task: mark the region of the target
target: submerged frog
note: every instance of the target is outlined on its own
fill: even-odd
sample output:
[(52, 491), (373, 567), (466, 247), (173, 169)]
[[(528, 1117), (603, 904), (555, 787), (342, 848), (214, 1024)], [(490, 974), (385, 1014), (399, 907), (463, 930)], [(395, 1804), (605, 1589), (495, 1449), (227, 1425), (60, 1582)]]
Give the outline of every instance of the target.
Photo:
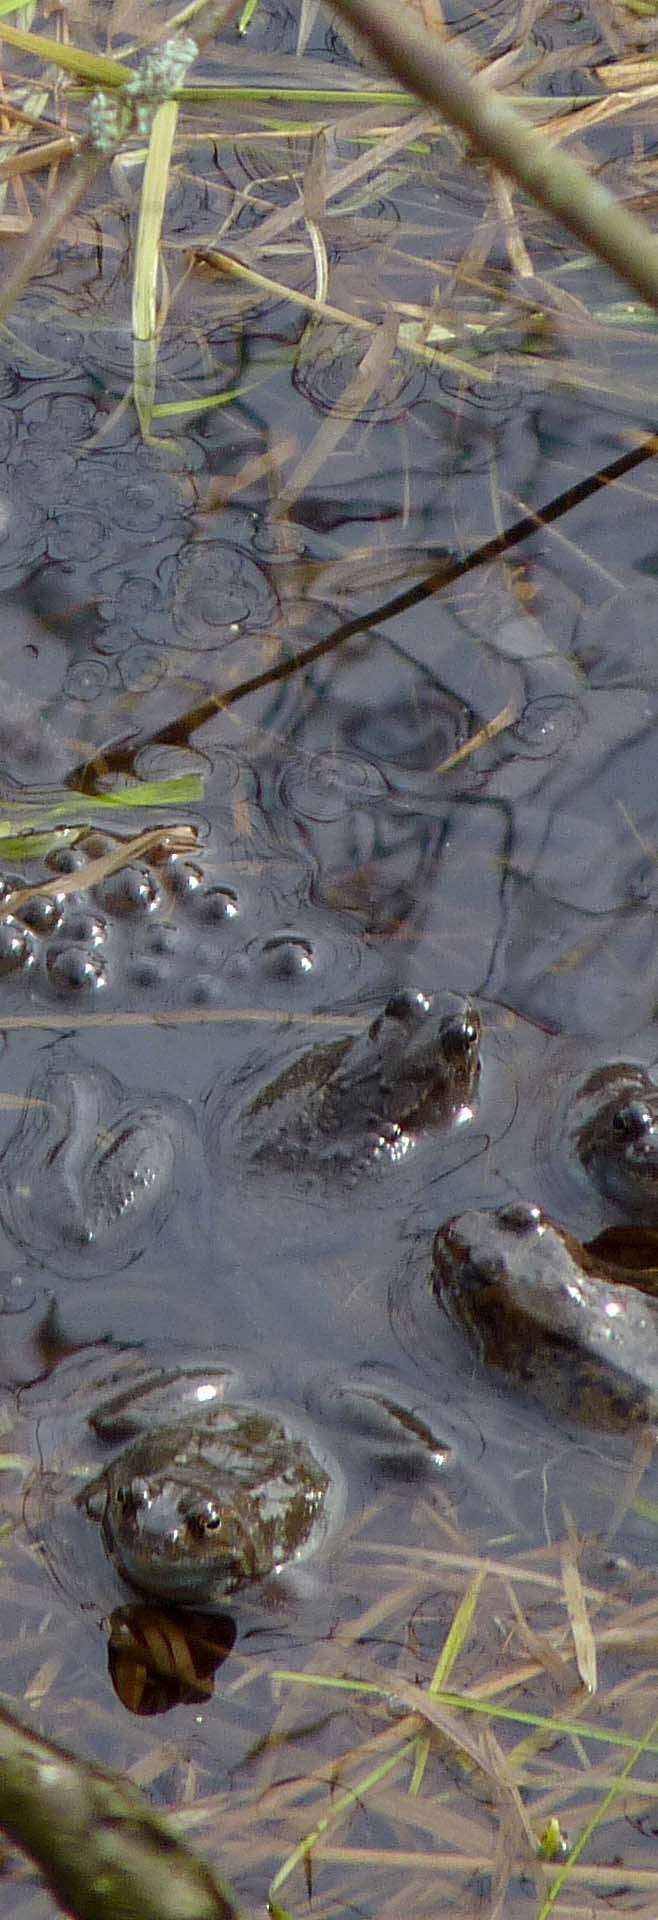
[(317, 1550), (332, 1520), (332, 1495), (336, 1484), (328, 1461), (315, 1453), (304, 1429), (274, 1413), (255, 1406), (224, 1401), (204, 1417), (198, 1413), (140, 1435), (79, 1495), (79, 1503), (100, 1522), (105, 1547), (122, 1577), (146, 1596), (176, 1605), (203, 1607), (250, 1581), (257, 1581)]
[(642, 1067), (619, 1063), (612, 1067), (599, 1069), (587, 1080), (578, 1099), (578, 1110), (584, 1109), (584, 1117), (575, 1126), (575, 1148), (580, 1161), (605, 1197), (621, 1206), (629, 1218), (658, 1221), (658, 1086)]
[(514, 1385), (520, 1385), (550, 1408), (587, 1424), (613, 1427), (658, 1418), (658, 1309), (636, 1286), (625, 1286), (601, 1263), (597, 1264), (579, 1242), (553, 1224), (538, 1207), (515, 1204), (490, 1212), (473, 1210), (453, 1219), (437, 1233), (434, 1244), (434, 1289), (488, 1366), (503, 1371)]
[(457, 995), (402, 991), (394, 995), (364, 1033), (310, 1048), (257, 1094), (245, 1111), (242, 1123), (242, 1144), (250, 1164), (356, 1173), (371, 1163), (403, 1161), (418, 1131), (429, 1125), (452, 1124), (469, 1117), (480, 1071), (480, 1019), (470, 1000)]
[(67, 1067), (51, 1067), (32, 1082), (17, 1128), (0, 1155), (0, 1220), (5, 1231), (21, 1249), (46, 1260), (50, 1270), (71, 1277), (107, 1273), (128, 1265), (141, 1254), (168, 1219), (185, 1187), (195, 1191), (195, 1125), (189, 1105), (174, 1096), (128, 1099), (120, 1080), (106, 1069), (75, 1064)]

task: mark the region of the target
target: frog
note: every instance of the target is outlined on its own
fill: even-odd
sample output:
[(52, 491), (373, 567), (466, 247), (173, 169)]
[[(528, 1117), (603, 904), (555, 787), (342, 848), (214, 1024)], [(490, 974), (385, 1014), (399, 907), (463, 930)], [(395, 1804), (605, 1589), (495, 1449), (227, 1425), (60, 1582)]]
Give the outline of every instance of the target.
[(442, 1226), (434, 1239), (432, 1285), (435, 1294), (465, 1334), (482, 1363), (549, 1409), (585, 1425), (613, 1429), (655, 1422), (658, 1417), (658, 1309), (638, 1285), (623, 1285), (617, 1268), (609, 1267), (535, 1205), (515, 1202), (497, 1209), (465, 1211)]
[(0, 1221), (5, 1232), (20, 1249), (48, 1262), (49, 1270), (68, 1279), (108, 1273), (132, 1264), (166, 1223), (178, 1200), (181, 1185), (196, 1188), (194, 1118), (187, 1103), (173, 1095), (128, 1099), (119, 1078), (101, 1066), (90, 1067), (76, 1062), (39, 1072), (28, 1091), (17, 1128), (0, 1154)]
[(400, 1164), (407, 1158), (420, 1134), (428, 1127), (453, 1126), (471, 1118), (480, 1072), (480, 1017), (469, 998), (450, 992), (403, 991), (395, 992), (364, 1032), (311, 1047), (256, 1093), (243, 1112), (240, 1131), (243, 1157), (250, 1167), (343, 1174), (350, 1178), (370, 1168)]
[(34, 1383), (22, 1400), (28, 1453), (30, 1431), (38, 1435), (38, 1462), (23, 1493), (22, 1518), (55, 1585), (88, 1614), (99, 1605), (105, 1617), (116, 1603), (117, 1576), (140, 1599), (171, 1610), (222, 1611), (233, 1594), (243, 1600), (262, 1587), (262, 1604), (310, 1595), (317, 1609), (329, 1549), (333, 1556), (342, 1521), (382, 1480), (435, 1486), (461, 1477), (461, 1462), (445, 1433), (433, 1399), (379, 1363), (321, 1374), (300, 1371), (294, 1404), (280, 1397), (277, 1382), (259, 1372), (241, 1350), (222, 1348), (199, 1364), (197, 1356), (172, 1364), (168, 1350), (101, 1347), (62, 1358), (56, 1377)]
[(152, 1426), (127, 1445), (76, 1497), (87, 1515), (99, 1522), (106, 1553), (125, 1582), (147, 1598), (177, 1607), (206, 1607), (315, 1553), (331, 1524), (338, 1474), (305, 1428), (292, 1418), (256, 1403), (215, 1399), (206, 1413), (188, 1411), (185, 1417)]
[(574, 1113), (573, 1137), (576, 1155), (604, 1199), (623, 1209), (625, 1219), (658, 1224), (658, 1085), (643, 1067), (622, 1062), (610, 1066), (598, 1068), (585, 1082), (579, 1094)]

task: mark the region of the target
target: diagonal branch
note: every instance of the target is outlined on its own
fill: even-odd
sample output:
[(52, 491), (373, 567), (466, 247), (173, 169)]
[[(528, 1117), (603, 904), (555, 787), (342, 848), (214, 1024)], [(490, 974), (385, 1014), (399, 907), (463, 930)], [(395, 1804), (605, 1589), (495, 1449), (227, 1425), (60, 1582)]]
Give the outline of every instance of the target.
[(658, 311), (658, 243), (647, 226), (616, 201), (583, 167), (532, 126), (479, 77), (471, 77), (457, 51), (415, 26), (407, 11), (387, 0), (334, 0), (338, 12), (366, 41), (399, 81), (461, 131), (476, 150), (525, 189), (531, 197)]

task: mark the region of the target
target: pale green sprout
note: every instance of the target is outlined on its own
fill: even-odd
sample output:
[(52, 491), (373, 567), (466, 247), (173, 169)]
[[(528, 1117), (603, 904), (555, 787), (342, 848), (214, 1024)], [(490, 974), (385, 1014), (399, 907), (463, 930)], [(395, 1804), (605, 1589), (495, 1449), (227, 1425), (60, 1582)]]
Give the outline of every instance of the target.
[(101, 154), (112, 154), (130, 130), (134, 117), (133, 108), (125, 101), (125, 89), (121, 94), (109, 95), (100, 90), (94, 94), (87, 107), (87, 117), (91, 142), (96, 151)]
[(112, 95), (99, 90), (92, 97), (86, 110), (92, 146), (101, 154), (112, 154), (130, 132), (134, 132), (141, 138), (148, 136), (154, 113), (181, 85), (190, 66), (198, 56), (198, 44), (191, 35), (178, 34), (171, 37), (147, 56), (142, 67), (126, 85)]

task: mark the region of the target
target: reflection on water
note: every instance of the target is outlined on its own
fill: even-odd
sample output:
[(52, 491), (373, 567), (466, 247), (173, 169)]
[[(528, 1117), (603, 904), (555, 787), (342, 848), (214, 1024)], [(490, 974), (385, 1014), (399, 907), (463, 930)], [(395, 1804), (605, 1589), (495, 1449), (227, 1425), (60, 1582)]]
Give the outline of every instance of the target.
[[(317, 210), (339, 314), (359, 311), (363, 330), (219, 277), (189, 246), (228, 244), (254, 264), (261, 220), (282, 219), (263, 268), (312, 293), (315, 265), (293, 212), (315, 191), (311, 135), (246, 136), (182, 155), (165, 210), (165, 253), (176, 296), (163, 338), (157, 398), (185, 403), (166, 448), (140, 444), (130, 410), (109, 413), (132, 374), (132, 345), (113, 245), (91, 270), (87, 247), (24, 298), (0, 350), (0, 449), (8, 474), (0, 507), (0, 582), (5, 598), (0, 727), (1, 808), (62, 802), (74, 841), (13, 845), (0, 874), (0, 987), (4, 1077), (0, 1111), (0, 1423), (4, 1504), (1, 1685), (35, 1702), (56, 1738), (75, 1728), (99, 1759), (134, 1771), (214, 1827), (257, 1908), (283, 1853), (326, 1809), (345, 1757), (374, 1736), (386, 1753), (417, 1680), (426, 1686), (466, 1590), (488, 1568), (455, 1684), (506, 1698), (568, 1717), (583, 1671), (563, 1570), (577, 1559), (608, 1695), (581, 1715), (624, 1719), (614, 1687), (632, 1646), (655, 1652), (656, 1473), (652, 1431), (584, 1432), (559, 1368), (583, 1380), (551, 1324), (548, 1373), (537, 1358), (541, 1318), (467, 1338), (431, 1287), (433, 1238), (450, 1218), (531, 1205), (584, 1242), (583, 1271), (604, 1260), (636, 1290), (626, 1320), (654, 1329), (655, 1247), (658, 606), (653, 465), (581, 501), (552, 528), (541, 510), (643, 432), (648, 346), (570, 339), (560, 306), (543, 347), (489, 219), (489, 179), (423, 133), (378, 181), (353, 130), (327, 135)], [(263, 1555), (224, 1611), (221, 1593), (175, 1608), (135, 1601), (79, 1496), (132, 1453), (119, 1485), (143, 1515), (155, 1505), (151, 1468), (168, 1421), (188, 1416), (192, 1376), (236, 1404), (286, 1410), (290, 1433), (311, 1433), (345, 1489), (319, 1552)], [(356, 1789), (350, 1815), (356, 1864), (327, 1846), (312, 1887), (329, 1911), (382, 1911), (391, 1896), (378, 1845), (398, 1820), (408, 1875), (422, 1844), (433, 1901), (460, 1861), (469, 1900), (495, 1879), (491, 1768), (474, 1800), (433, 1752), (432, 1792), (405, 1802), (388, 1775), (382, 1817)], [(434, 303), (438, 341), (454, 340), (453, 267), (479, 216), (473, 282), (494, 247), (491, 337), (466, 329), (459, 368), (419, 355), (418, 314)], [(442, 1006), (447, 995), (480, 1031), (480, 1080), (453, 1027), (429, 1090), (427, 1050), (372, 1046), (399, 1008)], [(144, 815), (95, 813), (93, 795), (193, 771), (205, 784), (195, 807), (154, 809), (154, 841), (136, 847)], [(277, 47), (292, 61), (298, 24), (284, 7), (263, 5), (227, 64), (267, 77)], [(331, 1679), (357, 1672), (383, 1695), (272, 1690), (271, 1672), (304, 1668)], [(363, 299), (371, 264), (373, 313), (395, 287), (398, 339), (379, 365)], [(484, 569), (468, 556), (525, 513), (538, 516), (532, 536)], [(538, 1821), (557, 1779), (528, 1747), (522, 1788)], [(356, 59), (316, 22), (314, 80)], [(552, 9), (531, 29), (533, 44), (563, 45), (566, 12)], [(557, 286), (563, 260), (556, 243), (535, 234), (538, 270)], [(186, 1487), (177, 1450), (167, 1483), (171, 1534)], [(573, 1830), (581, 1813), (570, 1735), (563, 1735)], [(457, 6), (458, 27), (479, 45), (492, 23)], [(513, 1910), (536, 1911), (533, 1850)], [(629, 1360), (629, 1413), (646, 1358), (638, 1333)], [(44, 878), (56, 888), (2, 911), (3, 898)], [(399, 1893), (405, 1915), (428, 1908), (425, 1880)], [(171, 851), (161, 837), (173, 822), (191, 827), (189, 851)], [(450, 563), (451, 585), (423, 595), (424, 577)], [(147, 1722), (168, 1713), (165, 1744), (156, 1752)], [(6, 1913), (36, 1912), (13, 1882)], [(521, 1391), (541, 1371), (543, 1411)], [(235, 404), (193, 408), (243, 384)], [(108, 856), (111, 868), (87, 884), (84, 866)], [(221, 1523), (205, 1486), (204, 1526)], [(595, 27), (570, 8), (574, 36)], [(291, 1447), (276, 1469), (294, 1479)]]
[(212, 1697), (215, 1675), (230, 1653), (236, 1637), (236, 1626), (230, 1615), (208, 1615), (190, 1613), (176, 1617), (172, 1611), (145, 1604), (137, 1604), (114, 1609), (109, 1621), (108, 1668), (117, 1698), (129, 1712), (141, 1716), (168, 1713), (174, 1706), (204, 1703)]

